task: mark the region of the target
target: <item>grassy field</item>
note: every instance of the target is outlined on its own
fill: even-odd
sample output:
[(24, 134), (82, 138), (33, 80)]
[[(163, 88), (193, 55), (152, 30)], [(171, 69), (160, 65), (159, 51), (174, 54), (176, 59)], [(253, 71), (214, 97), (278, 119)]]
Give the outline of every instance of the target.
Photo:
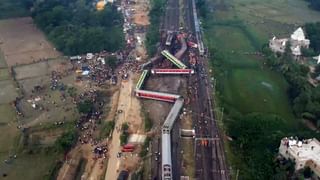
[[(223, 127), (228, 136), (228, 127), (233, 123), (237, 124), (231, 118), (252, 113), (261, 113), (265, 115), (274, 114), (279, 116), (286, 121), (285, 127), (278, 127), (279, 132), (286, 130), (297, 133), (306, 130), (299, 119), (295, 118), (286, 92), (288, 86), (282, 74), (269, 70), (265, 65), (266, 59), (258, 53), (264, 44), (275, 35), (280, 38), (288, 37), (296, 28), (306, 23), (320, 20), (320, 13), (309, 9), (306, 2), (301, 0), (271, 0), (267, 1), (255, 0), (208, 0), (209, 17), (202, 21), (206, 46), (208, 46), (211, 56), (211, 61), (214, 71), (214, 76), (217, 82), (216, 89), (217, 91), (216, 96), (219, 106), (223, 107), (225, 114), (224, 123), (227, 127)], [(246, 169), (249, 162), (244, 162), (243, 155), (236, 152), (232, 145), (236, 141), (228, 141), (226, 144), (227, 157), (231, 165), (234, 169)], [(239, 179), (243, 178), (243, 170), (240, 173)], [(267, 163), (266, 166), (272, 166)]]
[(263, 1), (255, 0), (210, 0), (210, 6), (215, 7), (210, 16), (209, 20), (204, 21), (204, 26), (206, 45), (211, 49), (211, 53), (218, 53), (213, 61), (216, 71), (216, 76), (218, 85), (217, 89), (225, 106), (236, 110), (242, 113), (260, 112), (277, 114), (291, 122), (295, 122), (292, 112), (286, 93), (287, 85), (282, 75), (271, 71), (264, 67), (264, 58), (253, 54), (253, 53), (260, 50), (263, 44), (268, 43), (268, 40), (274, 35), (281, 37), (287, 37), (299, 26), (307, 22), (320, 20), (320, 13), (309, 9), (306, 2), (298, 0), (289, 1), (285, 0), (278, 1), (278, 0)]
[(52, 153), (48, 153), (40, 152), (42, 153), (29, 154), (25, 154), (22, 156), (17, 155), (17, 159), (16, 159), (11, 162), (12, 163), (3, 168), (8, 170), (6, 172), (7, 174), (7, 178), (5, 179), (10, 179), (14, 180), (18, 179), (31, 180), (40, 179), (44, 179), (45, 176), (49, 174), (49, 170), (53, 167), (56, 162), (57, 155)]
[[(38, 145), (40, 141), (40, 145), (46, 145), (43, 147), (52, 146), (60, 131), (60, 135), (63, 130), (60, 130), (54, 134), (44, 130), (42, 137), (37, 133), (29, 135), (28, 141), (22, 141), (23, 134), (20, 129), (16, 128), (22, 123), (20, 122), (26, 123), (26, 121), (19, 119), (20, 121), (17, 120), (16, 113), (12, 105), (12, 101), (21, 93), (17, 88), (16, 82), (14, 82), (4, 57), (2, 49), (0, 51), (0, 108), (0, 130), (1, 134), (0, 139), (0, 179), (3, 179), (3, 174), (7, 175), (4, 179), (27, 179), (31, 180), (38, 179), (43, 179), (49, 172), (49, 170), (53, 168), (56, 163), (57, 156), (61, 155), (53, 152), (53, 150), (47, 151)], [(43, 67), (35, 66), (33, 69), (31, 68), (25, 70), (20, 66), (21, 72), (19, 71), (24, 87), (22, 89), (27, 88), (28, 92), (30, 92), (35, 83), (39, 83), (35, 77), (34, 79), (31, 73), (29, 72), (29, 76), (24, 72), (29, 71), (36, 72), (40, 71), (42, 72)], [(67, 116), (68, 113), (61, 113), (61, 111), (54, 111), (52, 117), (63, 119), (63, 115)], [(48, 71), (53, 68), (60, 69), (62, 68), (59, 63), (53, 64), (49, 64), (52, 62), (48, 62), (50, 68), (44, 69)], [(3, 6), (5, 2), (1, 1), (0, 6), (0, 10)], [(16, 159), (12, 158), (13, 155), (17, 155)], [(9, 162), (5, 164), (4, 160), (9, 160)], [(1, 17), (3, 11), (0, 11), (0, 19)], [(53, 98), (60, 99), (57, 95)], [(33, 139), (38, 144), (32, 143)], [(21, 75), (24, 73), (27, 79)], [(44, 73), (38, 75), (44, 77)], [(0, 44), (3, 45), (4, 41), (3, 40)], [(30, 110), (30, 113), (37, 114), (31, 111)], [(19, 31), (23, 32), (20, 27)], [(59, 117), (55, 115), (59, 113)], [(24, 145), (28, 143), (28, 147)], [(34, 124), (38, 125), (39, 123)]]
[(292, 113), (286, 93), (287, 84), (282, 76), (265, 68), (263, 65), (263, 60), (260, 56), (246, 54), (246, 53), (255, 52), (256, 48), (254, 44), (240, 28), (223, 25), (216, 25), (208, 31), (206, 31), (206, 37), (210, 37), (207, 44), (217, 50), (221, 56), (216, 59), (218, 66), (216, 76), (218, 85), (217, 89), (220, 93), (224, 107), (235, 109), (243, 114), (255, 112), (260, 112), (277, 114), (289, 120), (293, 119)]

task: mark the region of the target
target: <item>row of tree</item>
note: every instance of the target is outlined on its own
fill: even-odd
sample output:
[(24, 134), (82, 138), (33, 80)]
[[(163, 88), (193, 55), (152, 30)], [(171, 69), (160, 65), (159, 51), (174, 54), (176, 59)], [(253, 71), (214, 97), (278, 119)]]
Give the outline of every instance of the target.
[[(310, 48), (318, 55), (320, 52), (320, 22), (316, 22), (318, 23), (308, 23), (305, 25), (305, 29), (307, 36), (307, 37), (310, 41)], [(319, 2), (320, 4), (320, 1)]]
[(122, 32), (122, 27), (123, 19), (121, 14), (114, 5), (108, 5), (103, 11), (96, 11), (91, 1), (85, 0), (72, 0), (66, 1), (62, 0), (40, 1), (35, 0), (33, 3), (32, 12), (32, 16), (37, 24), (46, 34), (49, 40), (53, 42), (57, 49), (67, 55), (83, 54), (89, 52), (98, 52), (103, 50), (112, 51), (118, 50), (123, 46), (124, 40), (124, 36)]
[(160, 37), (160, 29), (159, 31), (160, 25), (160, 21), (164, 11), (166, 0), (151, 0), (151, 9), (149, 13), (150, 22), (150, 26), (148, 28), (146, 35), (146, 46), (148, 54), (150, 57), (154, 55), (156, 53), (157, 49), (157, 44), (159, 43)]

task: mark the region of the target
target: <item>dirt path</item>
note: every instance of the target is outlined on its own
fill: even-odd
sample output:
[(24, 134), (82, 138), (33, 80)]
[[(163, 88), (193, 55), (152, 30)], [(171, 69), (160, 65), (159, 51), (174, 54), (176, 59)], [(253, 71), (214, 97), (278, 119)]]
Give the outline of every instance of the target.
[(146, 26), (150, 24), (148, 15), (149, 11), (149, 1), (147, 0), (138, 0), (136, 4), (131, 7), (135, 10), (135, 12), (133, 16), (133, 22), (137, 24), (137, 25)]
[[(135, 132), (140, 133), (142, 130), (141, 126), (142, 122), (142, 119), (140, 115), (140, 109), (141, 109), (139, 101), (135, 97), (133, 93), (134, 81), (131, 75), (127, 82), (122, 82), (120, 92), (118, 105), (117, 110), (122, 110), (122, 113), (117, 116), (116, 121), (116, 126), (115, 124), (116, 129), (113, 131), (111, 143), (109, 147), (109, 157), (105, 180), (115, 179), (120, 171), (122, 166), (121, 163), (121, 159), (117, 158), (117, 153), (121, 151), (120, 140), (120, 136), (121, 132), (120, 129), (122, 124), (126, 122), (129, 124), (129, 128), (131, 132)], [(125, 163), (130, 163), (128, 158)], [(124, 163), (123, 168), (124, 167), (127, 167)]]
[[(90, 170), (90, 168), (86, 171), (88, 175), (89, 174), (87, 179), (90, 180), (99, 180), (103, 177), (106, 170), (106, 162), (98, 161), (96, 161), (92, 166)], [(110, 102), (111, 106), (111, 108), (105, 121), (111, 121), (115, 118), (118, 106), (119, 95), (119, 91), (115, 91), (113, 95)], [(104, 143), (107, 143), (109, 139), (105, 139)]]
[(82, 155), (81, 149), (82, 148), (78, 147), (69, 152), (69, 157), (63, 165), (60, 170), (58, 175), (57, 180), (64, 180), (73, 179), (76, 173), (76, 171), (77, 167)]

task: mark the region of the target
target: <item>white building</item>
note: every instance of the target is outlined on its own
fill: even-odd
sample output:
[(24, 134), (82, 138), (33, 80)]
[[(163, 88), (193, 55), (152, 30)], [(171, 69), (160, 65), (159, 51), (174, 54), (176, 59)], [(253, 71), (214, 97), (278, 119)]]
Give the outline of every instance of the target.
[(316, 60), (317, 60), (317, 64), (319, 64), (320, 62), (320, 55), (312, 58)]
[(280, 156), (281, 154), (284, 158), (293, 160), (296, 164), (295, 165), (295, 169), (298, 170), (302, 169), (305, 167), (309, 167), (313, 171), (316, 176), (320, 177), (320, 142), (316, 139), (314, 138), (301, 141), (291, 138), (283, 138), (280, 145), (279, 150)]
[(310, 40), (306, 39), (302, 28), (300, 27), (295, 31), (291, 35), (289, 39), (285, 38), (281, 39), (276, 39), (278, 38), (274, 37), (269, 41), (269, 46), (273, 52), (277, 52), (284, 53), (285, 51), (286, 45), (288, 41), (290, 42), (292, 54), (295, 56), (301, 56), (301, 48), (309, 48), (310, 42)]

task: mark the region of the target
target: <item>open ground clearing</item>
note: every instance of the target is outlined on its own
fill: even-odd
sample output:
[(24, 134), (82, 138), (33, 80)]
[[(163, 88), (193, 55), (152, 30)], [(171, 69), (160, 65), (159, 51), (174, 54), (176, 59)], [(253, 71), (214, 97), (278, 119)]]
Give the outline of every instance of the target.
[(30, 17), (25, 17), (27, 18), (22, 18), (3, 20), (0, 21), (0, 47), (3, 53), (7, 63), (9, 67), (19, 64), (28, 64), (37, 61), (45, 59), (55, 58), (61, 55), (59, 52), (55, 51), (54, 47), (47, 41), (43, 33), (37, 29)]
[[(53, 60), (43, 61), (26, 65), (17, 66), (13, 68), (18, 83), (20, 88), (23, 93), (24, 97), (19, 103), (19, 106), (25, 117), (20, 118), (22, 123), (27, 127), (46, 122), (54, 123), (58, 121), (71, 121), (75, 120), (78, 116), (75, 110), (74, 111), (75, 106), (71, 97), (65, 99), (61, 96), (65, 93), (58, 90), (50, 90), (51, 78), (51, 72), (54, 71), (61, 72), (62, 77), (59, 81), (67, 85), (72, 85), (74, 81), (74, 74), (62, 73), (63, 72), (67, 72), (71, 68), (71, 64), (67, 64), (61, 59)], [(41, 98), (35, 103), (42, 108), (42, 110), (38, 108), (36, 109), (31, 106), (34, 101), (35, 96)], [(40, 92), (33, 93), (35, 86), (39, 86), (43, 88)]]
[(132, 9), (134, 12), (133, 18), (133, 22), (137, 24), (138, 25), (142, 26), (146, 26), (150, 24), (148, 15), (149, 9), (149, 1), (143, 0), (139, 0), (141, 1), (137, 1), (136, 4), (132, 5)]

